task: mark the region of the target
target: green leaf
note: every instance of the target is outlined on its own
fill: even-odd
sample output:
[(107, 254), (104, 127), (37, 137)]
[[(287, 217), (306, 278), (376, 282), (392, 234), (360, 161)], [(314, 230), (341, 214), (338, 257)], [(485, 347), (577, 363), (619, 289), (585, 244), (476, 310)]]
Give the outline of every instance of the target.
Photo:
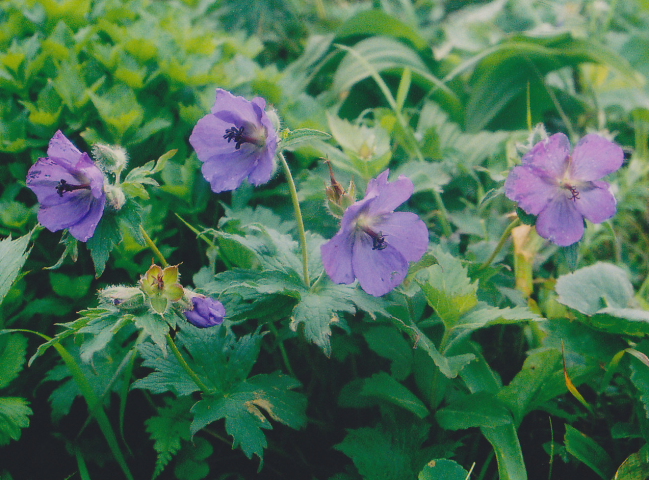
[(522, 369), (508, 385), (499, 394), (499, 398), (509, 404), (517, 424), (521, 422), (525, 415), (550, 399), (568, 392), (565, 382), (560, 351), (556, 350), (543, 350), (534, 352), (526, 359)]
[(169, 332), (170, 328), (168, 324), (161, 315), (157, 315), (150, 312), (147, 312), (142, 314), (135, 316), (134, 320), (137, 327), (145, 332), (160, 349), (164, 356), (167, 354), (166, 343), (167, 343), (166, 336)]
[(594, 265), (583, 268), (573, 273), (562, 276), (557, 281), (556, 290), (559, 295), (558, 302), (592, 317), (584, 321), (591, 326), (604, 331), (616, 334), (635, 335), (649, 335), (649, 311), (627, 307), (632, 303), (633, 293), (633, 288), (625, 271), (615, 265), (599, 262)]
[(559, 296), (557, 301), (586, 315), (593, 315), (606, 307), (625, 308), (629, 306), (629, 302), (633, 296), (633, 287), (626, 272), (619, 267), (607, 263), (599, 262), (593, 265), (580, 269), (572, 273), (559, 277), (556, 284), (556, 291)]
[[(345, 92), (349, 91), (355, 84), (372, 75), (372, 72), (367, 68), (367, 64), (377, 73), (388, 70), (402, 70), (407, 67), (412, 71), (415, 82), (428, 89), (439, 88), (450, 100), (457, 101), (457, 97), (442, 81), (432, 74), (427, 66), (416, 52), (398, 40), (389, 37), (378, 36), (359, 41), (353, 48), (355, 54), (347, 53), (335, 72), (331, 93), (339, 98)], [(357, 57), (363, 58), (363, 62)]]
[(87, 242), (87, 246), (90, 251), (95, 268), (95, 277), (97, 278), (101, 276), (104, 270), (110, 254), (113, 249), (122, 239), (122, 237), (117, 220), (117, 216), (107, 208), (101, 220), (97, 226), (94, 234)]
[(360, 395), (376, 398), (382, 401), (396, 405), (409, 411), (418, 417), (423, 419), (430, 413), (422, 401), (407, 388), (385, 372), (379, 372), (369, 378), (364, 380)]
[(453, 327), (462, 315), (477, 305), (477, 283), (472, 283), (466, 268), (462, 264), (460, 260), (438, 249), (434, 254), (438, 264), (426, 268), (417, 273), (416, 280), (422, 288), (428, 302), (442, 319), (447, 329)]
[(360, 475), (366, 479), (399, 480), (406, 480), (414, 477), (412, 455), (416, 451), (416, 447), (404, 442), (400, 442), (392, 437), (390, 433), (377, 428), (361, 428), (349, 430), (343, 441), (334, 447), (352, 459)]
[(394, 37), (409, 41), (416, 49), (421, 50), (425, 49), (428, 45), (425, 39), (421, 37), (417, 31), (397, 18), (388, 14), (382, 10), (376, 9), (362, 11), (353, 16), (340, 26), (336, 33), (336, 38), (339, 39), (363, 35), (368, 36), (381, 35)]
[(639, 451), (630, 455), (622, 464), (617, 471), (614, 478), (616, 480), (644, 480), (649, 478), (649, 447), (645, 444)]
[(378, 326), (371, 328), (363, 334), (368, 345), (374, 352), (383, 357), (391, 360), (391, 375), (397, 380), (402, 381), (409, 375), (412, 369), (413, 359), (413, 348), (396, 328), (388, 326)]
[(197, 437), (191, 443), (185, 442), (178, 456), (176, 464), (174, 468), (174, 473), (177, 479), (182, 480), (202, 480), (208, 476), (210, 471), (210, 464), (206, 461), (212, 454), (214, 449), (210, 443), (205, 438)]
[(93, 279), (93, 275), (86, 275), (70, 276), (62, 273), (50, 272), (49, 276), (53, 291), (63, 297), (74, 299), (79, 299), (88, 294)]
[(17, 334), (12, 335), (5, 335), (0, 338), (0, 389), (5, 388), (11, 381), (15, 379), (22, 370), (25, 359), (27, 344), (27, 340), (24, 336)]
[(451, 405), (437, 411), (435, 418), (442, 428), (449, 430), (454, 430), (465, 429), (473, 427), (494, 427), (506, 425), (513, 423), (512, 415), (504, 403), (495, 396), (487, 392), (477, 392), (452, 403)]
[(145, 377), (137, 380), (132, 384), (131, 388), (147, 389), (154, 393), (161, 394), (169, 391), (173, 392), (176, 396), (185, 396), (199, 390), (198, 386), (191, 378), (173, 355), (164, 356), (159, 347), (151, 343), (142, 343), (137, 347), (143, 359), (143, 366), (154, 369), (154, 371)]
[(29, 427), (29, 416), (33, 413), (25, 399), (16, 397), (0, 397), (0, 446), (6, 445), (12, 440), (19, 440), (21, 435), (21, 429)]
[(436, 459), (430, 461), (418, 475), (418, 480), (468, 480), (469, 474), (464, 468), (453, 460), (445, 459)]
[(27, 247), (32, 234), (30, 233), (13, 241), (10, 236), (0, 241), (0, 303), (1, 303), (19, 274), (29, 254)]
[(152, 478), (156, 478), (163, 470), (176, 453), (181, 449), (181, 442), (188, 442), (191, 437), (189, 426), (191, 422), (189, 411), (194, 402), (191, 397), (180, 397), (172, 400), (167, 398), (165, 401), (166, 405), (158, 410), (157, 415), (153, 416), (145, 421), (146, 429), (154, 443), (154, 449), (157, 453), (157, 460)]
[(263, 450), (268, 446), (263, 429), (273, 429), (264, 412), (272, 418), (293, 428), (302, 428), (306, 423), (306, 397), (290, 390), (299, 387), (300, 383), (291, 377), (276, 372), (272, 374), (263, 374), (242, 382), (225, 395), (214, 395), (206, 396), (191, 409), (194, 417), (191, 427), (192, 436), (212, 422), (225, 418), (226, 432), (233, 437), (233, 447), (240, 447), (248, 458), (256, 455), (263, 460)]
[(326, 140), (330, 138), (330, 134), (318, 130), (307, 128), (299, 128), (301, 129), (290, 130), (286, 130), (281, 133), (281, 140), (278, 148), (282, 150), (286, 149), (290, 149), (305, 142), (308, 142), (312, 140)]
[(614, 464), (608, 453), (599, 444), (570, 425), (566, 424), (566, 433), (564, 438), (566, 449), (568, 452), (591, 469), (604, 480), (610, 479), (614, 472)]

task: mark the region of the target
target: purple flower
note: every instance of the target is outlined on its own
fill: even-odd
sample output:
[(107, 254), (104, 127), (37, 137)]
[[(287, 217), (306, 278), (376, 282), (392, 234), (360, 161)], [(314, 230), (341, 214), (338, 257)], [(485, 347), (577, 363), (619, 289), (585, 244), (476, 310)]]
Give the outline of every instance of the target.
[(410, 262), (419, 260), (427, 250), (429, 238), (426, 225), (416, 214), (408, 212), (394, 212), (394, 209), (409, 199), (414, 189), (412, 181), (403, 175), (393, 182), (388, 182), (389, 169), (377, 177), (369, 182), (364, 199), (356, 202), (347, 208), (342, 219), (340, 231), (321, 247), (323, 263), (327, 273), (335, 283), (350, 284), (356, 277), (364, 291), (375, 296), (381, 296), (396, 288), (405, 278)]
[(523, 158), (523, 164), (512, 169), (505, 184), (506, 196), (517, 203), (528, 214), (537, 215), (536, 226), (539, 235), (560, 246), (568, 246), (580, 241), (584, 232), (584, 218), (594, 223), (600, 223), (611, 218), (616, 212), (616, 200), (611, 191), (608, 183), (599, 179), (619, 169), (623, 161), (623, 151), (618, 145), (595, 134), (588, 134), (579, 141), (571, 156), (569, 139), (563, 134), (557, 133), (535, 145)]
[(275, 166), (274, 156), (277, 148), (278, 138), (274, 126), (264, 109), (266, 104), (265, 100), (259, 97), (249, 101), (239, 96), (235, 96), (223, 89), (217, 89), (216, 100), (211, 113), (199, 120), (192, 133), (189, 140), (203, 164), (202, 171), (205, 178), (210, 182), (212, 190), (216, 193), (237, 189), (245, 177), (254, 185), (260, 185), (269, 181)]
[(49, 230), (53, 232), (67, 228), (73, 237), (84, 242), (92, 237), (103, 213), (106, 200), (104, 188), (104, 175), (87, 154), (80, 151), (58, 130), (50, 141), (46, 158), (40, 158), (30, 169), (27, 176), (27, 185), (37, 196), (40, 206), (38, 221)]
[(222, 303), (212, 298), (198, 295), (193, 297), (192, 298), (193, 309), (185, 311), (184, 314), (188, 321), (198, 328), (205, 328), (219, 325), (223, 322), (226, 312)]

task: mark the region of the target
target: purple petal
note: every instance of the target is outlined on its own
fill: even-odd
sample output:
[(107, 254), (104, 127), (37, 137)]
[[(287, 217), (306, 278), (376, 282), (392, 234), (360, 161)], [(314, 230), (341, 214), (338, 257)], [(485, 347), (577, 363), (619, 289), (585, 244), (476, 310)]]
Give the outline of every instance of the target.
[(343, 230), (321, 246), (322, 259), (325, 270), (334, 283), (341, 283), (348, 284), (353, 282), (355, 278), (352, 265), (353, 235)]
[(529, 214), (538, 215), (562, 189), (549, 177), (543, 171), (537, 170), (532, 166), (522, 165), (513, 168), (510, 173), (505, 183), (505, 193), (508, 198), (518, 203), (523, 210)]
[(255, 110), (253, 103), (240, 96), (236, 96), (225, 90), (218, 88), (215, 103), (211, 110), (213, 114), (223, 122), (227, 124), (227, 128), (234, 126), (240, 127), (243, 122), (259, 125), (260, 121), (258, 114)]
[[(216, 155), (221, 155), (244, 156), (246, 151), (242, 151), (245, 143), (239, 150), (235, 149), (235, 144), (227, 141), (224, 137), (226, 129), (231, 128), (233, 124), (225, 122), (212, 114), (209, 114), (198, 121), (192, 132), (189, 139), (190, 143), (195, 150), (199, 159), (204, 162), (208, 161)], [(247, 147), (253, 147), (248, 144)]]
[(418, 261), (427, 250), (429, 241), (429, 233), (425, 224), (416, 214), (409, 212), (395, 212), (384, 217), (381, 222), (375, 225), (376, 229), (384, 235), (387, 244), (392, 246), (402, 254), (404, 258), (410, 262)]
[[(90, 183), (92, 193), (95, 198), (100, 198), (105, 195), (104, 188), (105, 179), (102, 172), (92, 160), (88, 154), (84, 152), (80, 157), (76, 167), (81, 176), (85, 177), (84, 182)], [(79, 179), (74, 183), (79, 184)]]
[(274, 158), (277, 144), (275, 139), (272, 139), (272, 141), (266, 145), (265, 149), (261, 153), (259, 158), (255, 166), (248, 176), (250, 183), (256, 186), (267, 183), (270, 179), (274, 170), (275, 166)]
[(560, 246), (568, 246), (574, 244), (583, 237), (584, 229), (583, 215), (576, 208), (573, 201), (565, 193), (560, 192), (544, 210), (538, 215), (536, 223), (537, 231), (541, 237), (545, 238)]
[(570, 151), (570, 143), (567, 137), (562, 133), (558, 133), (538, 143), (522, 158), (523, 165), (531, 166), (544, 171), (551, 177), (555, 178), (559, 178), (563, 176), (568, 166), (568, 162)]
[(39, 203), (50, 206), (64, 203), (68, 200), (57, 194), (56, 187), (62, 179), (71, 184), (80, 184), (69, 170), (55, 160), (48, 158), (40, 158), (30, 169), (27, 176), (26, 184), (37, 196)]
[(366, 197), (376, 193), (376, 197), (369, 206), (368, 212), (372, 215), (378, 215), (391, 212), (406, 201), (412, 196), (415, 187), (409, 178), (402, 175), (394, 182), (388, 182), (389, 170), (386, 170), (377, 177), (369, 181), (366, 193)]
[(38, 214), (38, 221), (50, 231), (56, 231), (68, 228), (82, 221), (88, 213), (91, 207), (91, 200), (93, 198), (88, 191), (77, 191), (65, 196), (65, 202), (53, 205), (42, 204)]
[(90, 208), (86, 216), (78, 223), (68, 228), (70, 233), (70, 234), (78, 240), (84, 242), (91, 238), (94, 234), (97, 226), (102, 217), (106, 201), (106, 197), (105, 196), (92, 201), (90, 205)]
[(371, 238), (367, 235), (361, 235), (356, 238), (353, 246), (352, 263), (354, 273), (364, 291), (374, 296), (382, 296), (389, 292), (402, 283), (407, 273), (409, 264), (405, 257), (395, 248), (388, 244), (385, 249), (372, 249), (373, 243)]
[(601, 223), (613, 217), (616, 212), (616, 200), (609, 188), (609, 183), (602, 181), (592, 182), (594, 187), (589, 189), (579, 189), (579, 198), (574, 201), (576, 209), (586, 218), (593, 223)]
[(609, 174), (618, 170), (622, 165), (624, 157), (623, 151), (620, 146), (596, 134), (588, 134), (581, 139), (575, 148), (572, 157), (571, 170), (570, 174), (571, 178), (582, 181), (590, 181), (597, 180)]
[(59, 129), (50, 140), (47, 152), (48, 157), (55, 158), (59, 160), (70, 168), (74, 168), (76, 165), (82, 153), (67, 139), (63, 133)]
[[(237, 189), (245, 178), (249, 175), (255, 166), (255, 156), (249, 153), (246, 157), (232, 155), (228, 154), (215, 156), (203, 164), (202, 170), (204, 177), (210, 182), (212, 191), (218, 193)], [(243, 151), (248, 148), (255, 148), (248, 145), (243, 145), (239, 151)]]

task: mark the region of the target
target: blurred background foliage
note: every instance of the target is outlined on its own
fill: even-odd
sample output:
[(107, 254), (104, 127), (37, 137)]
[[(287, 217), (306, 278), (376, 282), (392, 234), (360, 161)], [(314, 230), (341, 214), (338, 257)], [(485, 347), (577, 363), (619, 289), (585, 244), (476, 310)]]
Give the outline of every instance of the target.
[[(160, 188), (151, 190), (141, 220), (171, 264), (182, 264), (181, 271), (195, 272), (214, 254), (185, 224), (237, 230), (236, 219), (271, 218), (264, 208), (289, 219), (288, 188), (279, 175), (264, 189), (243, 188), (231, 194), (212, 195), (188, 140), (194, 124), (212, 107), (216, 86), (247, 97), (262, 96), (275, 108), (286, 128), (315, 128), (332, 133), (334, 139), (295, 149), (289, 154), (309, 229), (330, 237), (337, 225), (324, 209), (324, 187), (329, 171), (321, 159), (328, 157), (343, 185), (353, 178), (361, 186), (386, 167), (413, 180), (416, 194), (410, 206), (426, 219), (437, 242), (462, 259), (482, 263), (493, 250), (508, 222), (512, 204), (496, 193), (511, 166), (519, 161), (521, 146), (531, 145), (534, 126), (542, 122), (549, 133), (566, 132), (573, 141), (592, 130), (616, 140), (626, 151), (626, 166), (612, 178), (620, 212), (608, 225), (589, 226), (580, 252), (585, 265), (607, 258), (627, 271), (642, 300), (649, 289), (648, 175), (649, 164), (649, 3), (644, 0), (500, 0), (488, 1), (438, 0), (220, 0), (0, 0), (0, 236), (18, 237), (30, 231), (36, 222), (37, 201), (24, 184), (28, 168), (46, 152), (48, 140), (60, 129), (84, 152), (96, 141), (127, 147), (133, 166), (140, 166), (173, 148), (179, 150), (159, 175)], [(81, 246), (77, 263), (67, 261), (57, 270), (42, 270), (57, 263), (64, 250), (57, 234), (39, 231), (26, 267), (28, 273), (10, 290), (0, 308), (0, 328), (30, 328), (52, 335), (55, 325), (94, 302), (95, 290), (111, 283), (133, 284), (150, 265), (152, 254), (127, 233), (110, 258), (105, 275), (96, 280), (87, 250)], [(555, 306), (552, 278), (569, 270), (554, 246), (542, 245), (537, 255), (536, 297), (546, 315)], [(525, 303), (501, 271), (483, 280), (481, 296)], [(38, 381), (53, 364), (42, 361), (10, 385), (10, 394), (45, 388)], [(517, 347), (509, 360), (493, 360), (508, 381), (522, 367), (524, 348)], [(29, 433), (9, 448), (46, 451), (45, 440)], [(495, 344), (485, 346), (485, 353), (506, 352), (509, 331), (504, 328)], [(356, 347), (337, 339), (340, 359)], [(417, 438), (416, 426), (402, 426), (399, 436)], [(354, 458), (354, 444), (346, 441), (337, 449)], [(49, 416), (38, 412), (32, 421), (48, 426)], [(188, 452), (182, 462), (202, 463)], [(289, 221), (283, 228), (288, 233), (295, 228)], [(356, 430), (360, 443), (367, 432)]]

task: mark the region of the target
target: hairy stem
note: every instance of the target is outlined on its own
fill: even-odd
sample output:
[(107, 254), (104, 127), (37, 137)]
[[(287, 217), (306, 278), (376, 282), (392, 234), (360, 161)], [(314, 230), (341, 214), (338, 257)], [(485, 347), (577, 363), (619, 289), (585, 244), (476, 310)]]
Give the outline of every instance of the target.
[(206, 386), (199, 376), (193, 371), (182, 355), (175, 342), (169, 333), (167, 333), (166, 336), (167, 341), (174, 355), (184, 369), (201, 391), (205, 393), (213, 393), (213, 390)]
[(310, 287), (310, 282), (308, 264), (308, 252), (305, 228), (298, 198), (297, 190), (289, 167), (283, 154), (279, 151), (278, 156), (283, 166), (288, 183), (297, 223), (302, 254), (303, 268), (303, 273), (304, 281), (307, 287)]
[(154, 254), (161, 263), (163, 267), (170, 266), (161, 252), (143, 227), (140, 224), (140, 231), (142, 234), (148, 247), (152, 250)]

